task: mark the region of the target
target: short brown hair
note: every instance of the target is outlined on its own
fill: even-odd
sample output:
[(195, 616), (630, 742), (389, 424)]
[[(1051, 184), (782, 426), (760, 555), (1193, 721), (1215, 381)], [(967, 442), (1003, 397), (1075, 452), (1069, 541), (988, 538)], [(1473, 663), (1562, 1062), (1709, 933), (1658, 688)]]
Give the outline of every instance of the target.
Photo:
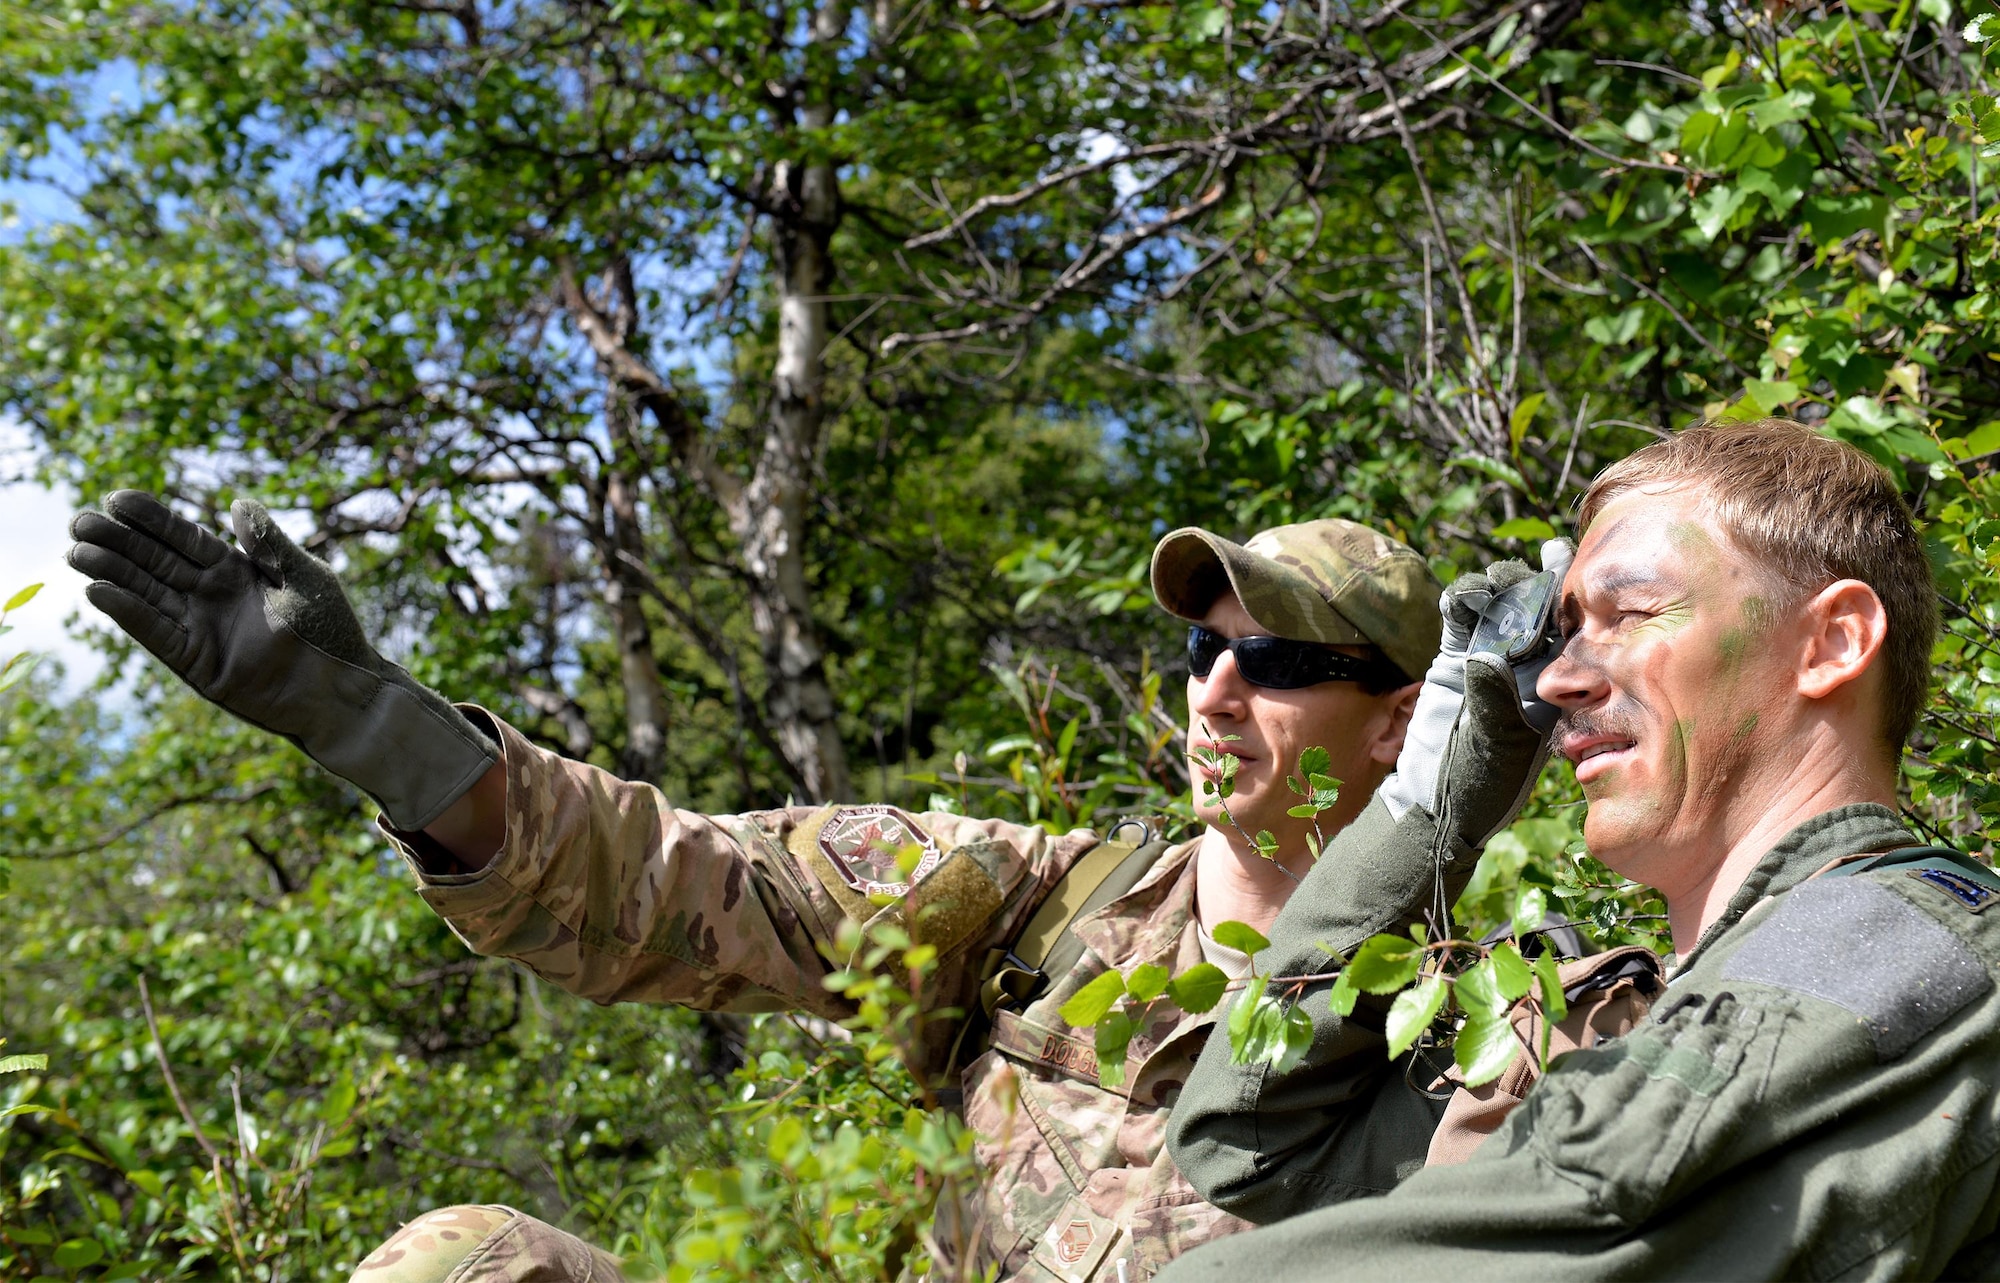
[(1870, 586), (1883, 602), (1887, 617), (1884, 745), (1893, 759), (1913, 729), (1928, 699), (1932, 649), (1939, 626), (1934, 579), (1922, 540), (1896, 485), (1882, 467), (1859, 450), (1791, 420), (1770, 418), (1738, 423), (1702, 423), (1642, 449), (1600, 472), (1583, 498), (1576, 521), (1579, 536), (1609, 501), (1631, 490), (1666, 482), (1702, 487), (1713, 499), (1719, 518), (1744, 551), (1765, 562), (1803, 596), (1841, 579), (1856, 579)]

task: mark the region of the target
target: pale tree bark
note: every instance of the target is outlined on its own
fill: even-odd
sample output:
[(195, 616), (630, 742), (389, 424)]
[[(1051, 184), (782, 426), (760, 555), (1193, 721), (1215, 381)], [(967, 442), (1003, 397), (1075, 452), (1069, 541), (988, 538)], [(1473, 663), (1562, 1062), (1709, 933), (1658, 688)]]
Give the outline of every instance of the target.
[(662, 674), (654, 652), (651, 626), (643, 608), (643, 581), (634, 571), (644, 565), (636, 480), (624, 469), (615, 469), (605, 478), (605, 505), (610, 555), (604, 577), (605, 600), (615, 622), (626, 717), (626, 741), (620, 759), (620, 772), (626, 779), (658, 781), (665, 759), (668, 713)]
[[(613, 441), (630, 443), (634, 416), (648, 414), (683, 470), (720, 504), (737, 546), (766, 678), (765, 715), (789, 772), (809, 800), (847, 798), (849, 771), (806, 572), (807, 515), (825, 433), (825, 359), (830, 327), (831, 244), (843, 210), (835, 165), (828, 160), (784, 160), (773, 165), (760, 189), (750, 194), (755, 216), (768, 218), (778, 318), (778, 346), (762, 443), (750, 477), (737, 477), (716, 462), (680, 398), (653, 365), (637, 334), (636, 299), (628, 260), (616, 256), (593, 299), (567, 263), (560, 265), (563, 303), (595, 354), (609, 385)], [(613, 462), (605, 488), (606, 594), (618, 631), (627, 711), (629, 768), (649, 778), (657, 773), (665, 748), (666, 706), (641, 600), (640, 582), (624, 569), (644, 548), (636, 483)], [(787, 93), (792, 125), (803, 132), (825, 129), (835, 111), (826, 85), (798, 84)], [(813, 16), (812, 40), (823, 49), (842, 39), (852, 6), (829, 2)]]
[[(824, 432), (825, 351), (829, 334), (827, 291), (834, 273), (829, 247), (841, 213), (836, 173), (831, 162), (782, 162), (775, 165), (765, 202), (773, 223), (773, 264), (777, 281), (779, 333), (770, 412), (755, 474), (727, 515), (752, 579), (751, 608), (768, 675), (770, 716), (787, 757), (798, 767), (807, 793), (817, 801), (847, 797), (849, 773), (805, 576), (805, 525), (808, 500)], [(845, 23), (846, 5), (828, 4), (815, 18), (815, 36), (822, 40), (836, 39)], [(821, 100), (802, 109), (800, 124), (810, 130), (830, 124), (831, 106)]]
[[(619, 366), (600, 350), (597, 364), (606, 379), (605, 410), (612, 456), (593, 487), (588, 537), (598, 555), (605, 604), (611, 616), (617, 642), (626, 734), (618, 771), (626, 779), (657, 781), (664, 766), (669, 713), (662, 674), (654, 650), (651, 623), (644, 610), (647, 583), (645, 541), (640, 509), (641, 463), (634, 433), (640, 408)], [(618, 254), (604, 273), (602, 308), (592, 303), (567, 268), (563, 275), (564, 290), (573, 315), (587, 314), (606, 348), (626, 353), (644, 347), (638, 332), (637, 296), (628, 257)]]

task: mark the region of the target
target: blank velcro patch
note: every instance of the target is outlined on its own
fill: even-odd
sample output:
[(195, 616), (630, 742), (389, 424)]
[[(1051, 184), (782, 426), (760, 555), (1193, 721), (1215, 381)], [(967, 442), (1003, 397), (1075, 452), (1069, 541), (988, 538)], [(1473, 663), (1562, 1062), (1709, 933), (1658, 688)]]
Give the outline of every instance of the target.
[(1759, 982), (1831, 1002), (1855, 1014), (1870, 1027), (1879, 1061), (1892, 1060), (1994, 985), (1986, 969), (1962, 940), (1921, 910), (1881, 885), (1857, 877), (1812, 879), (1781, 897), (1775, 909), (1723, 968), (1723, 979)]

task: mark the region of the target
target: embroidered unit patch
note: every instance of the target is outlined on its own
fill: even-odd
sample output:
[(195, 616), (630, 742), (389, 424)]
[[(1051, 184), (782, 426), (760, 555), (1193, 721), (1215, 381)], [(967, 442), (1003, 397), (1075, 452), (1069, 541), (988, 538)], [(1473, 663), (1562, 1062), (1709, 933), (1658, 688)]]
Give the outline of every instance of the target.
[[(830, 817), (818, 835), (818, 847), (847, 886), (864, 895), (901, 895), (937, 865), (941, 857), (936, 842), (899, 808), (883, 805), (845, 807)], [(922, 852), (915, 866), (906, 877), (900, 865), (901, 854), (913, 846)]]
[(1942, 890), (1972, 913), (1980, 913), (2000, 900), (2000, 893), (1963, 874), (1932, 868), (1909, 871), (1908, 876)]

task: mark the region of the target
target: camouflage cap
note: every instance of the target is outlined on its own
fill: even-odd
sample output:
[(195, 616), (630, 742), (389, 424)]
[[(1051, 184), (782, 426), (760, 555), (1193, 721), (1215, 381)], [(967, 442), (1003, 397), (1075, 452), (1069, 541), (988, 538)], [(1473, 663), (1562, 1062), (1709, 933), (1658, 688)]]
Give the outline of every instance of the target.
[(1331, 645), (1375, 645), (1412, 680), (1425, 674), (1441, 641), (1440, 584), (1422, 557), (1404, 544), (1353, 522), (1331, 518), (1266, 529), (1240, 545), (1192, 526), (1168, 533), (1156, 547), (1150, 567), (1155, 598), (1171, 615), (1197, 622), (1225, 589), (1232, 589), (1252, 619), (1272, 635)]

